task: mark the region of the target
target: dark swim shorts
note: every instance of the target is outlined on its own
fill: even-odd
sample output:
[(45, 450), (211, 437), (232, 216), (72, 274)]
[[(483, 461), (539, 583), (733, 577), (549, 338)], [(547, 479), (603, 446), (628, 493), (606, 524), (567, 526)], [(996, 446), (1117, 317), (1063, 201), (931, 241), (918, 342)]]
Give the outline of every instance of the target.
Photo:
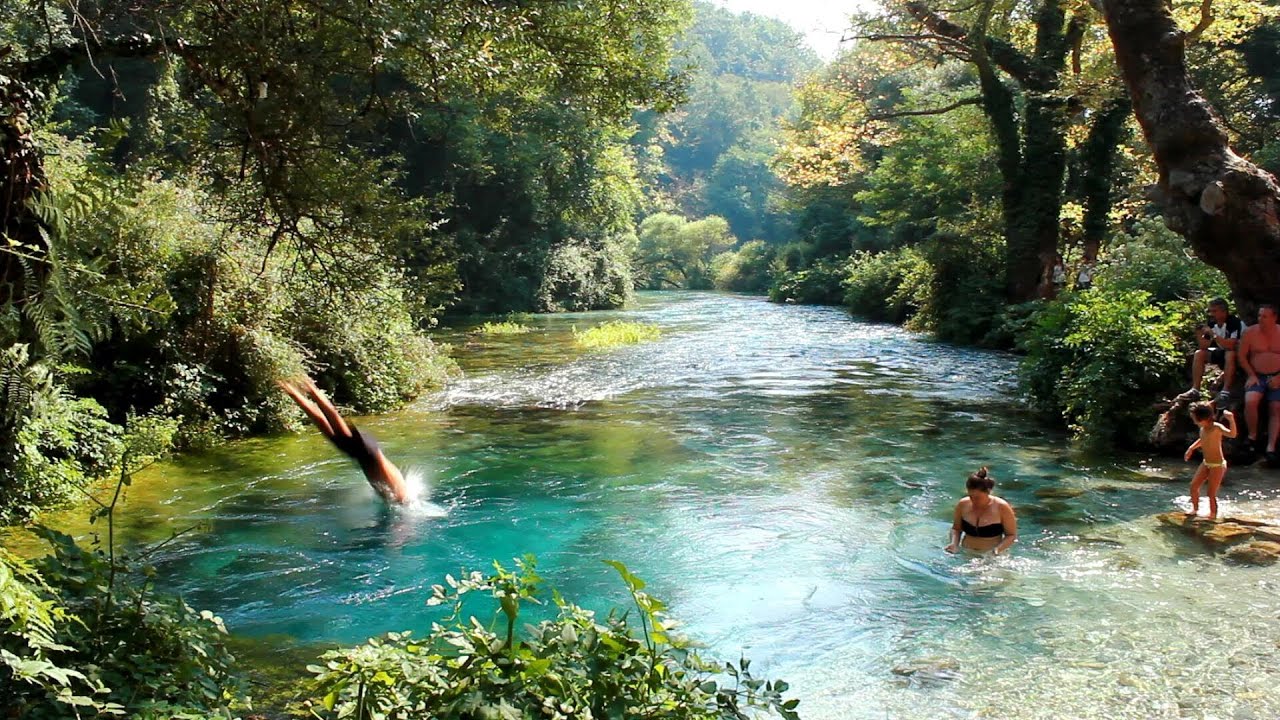
[(1255, 385), (1248, 385), (1245, 389), (1245, 394), (1254, 393), (1260, 393), (1265, 394), (1266, 398), (1269, 402), (1280, 402), (1280, 388), (1272, 388), (1268, 387), (1269, 380), (1277, 374), (1273, 374), (1268, 375), (1264, 374), (1258, 374), (1259, 383)]

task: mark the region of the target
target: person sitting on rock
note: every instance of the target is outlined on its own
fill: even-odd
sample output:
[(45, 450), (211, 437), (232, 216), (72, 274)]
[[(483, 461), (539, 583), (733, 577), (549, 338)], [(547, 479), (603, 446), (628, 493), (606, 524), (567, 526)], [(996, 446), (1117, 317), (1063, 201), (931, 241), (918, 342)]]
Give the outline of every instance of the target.
[(1280, 458), (1276, 458), (1276, 446), (1280, 433), (1280, 328), (1277, 324), (1277, 308), (1270, 304), (1261, 304), (1258, 309), (1258, 324), (1249, 327), (1243, 332), (1236, 358), (1246, 375), (1245, 394), (1245, 410), (1248, 435), (1251, 447), (1256, 448), (1259, 430), (1259, 410), (1264, 396), (1268, 403), (1269, 412), (1268, 435), (1265, 451), (1268, 463), (1275, 464)]
[(1230, 314), (1226, 301), (1221, 298), (1216, 298), (1209, 303), (1209, 323), (1196, 328), (1196, 337), (1199, 347), (1194, 356), (1192, 374), (1192, 389), (1199, 389), (1206, 365), (1214, 365), (1221, 368), (1223, 375), (1220, 394), (1217, 399), (1218, 404), (1224, 406), (1229, 399), (1230, 390), (1233, 386), (1236, 366), (1236, 350), (1245, 327), (1238, 317)]
[(340, 450), (358, 463), (370, 485), (388, 502), (403, 504), (410, 500), (408, 486), (399, 468), (388, 460), (371, 434), (359, 430), (341, 416), (334, 405), (309, 376), (298, 380), (281, 380), (276, 383), (296, 403), (318, 428), (322, 434)]

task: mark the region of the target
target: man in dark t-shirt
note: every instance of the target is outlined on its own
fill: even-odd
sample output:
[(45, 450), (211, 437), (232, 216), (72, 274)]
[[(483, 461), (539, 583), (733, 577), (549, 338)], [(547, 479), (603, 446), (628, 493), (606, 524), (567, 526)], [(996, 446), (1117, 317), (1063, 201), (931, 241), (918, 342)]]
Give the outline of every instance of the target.
[(1243, 323), (1235, 316), (1230, 314), (1225, 299), (1216, 298), (1210, 302), (1208, 311), (1209, 317), (1205, 330), (1196, 330), (1201, 332), (1207, 331), (1211, 337), (1197, 338), (1200, 345), (1193, 360), (1192, 379), (1192, 389), (1199, 389), (1205, 364), (1215, 364), (1223, 370), (1222, 392), (1229, 392), (1233, 384), (1236, 366), (1235, 354), (1244, 329)]

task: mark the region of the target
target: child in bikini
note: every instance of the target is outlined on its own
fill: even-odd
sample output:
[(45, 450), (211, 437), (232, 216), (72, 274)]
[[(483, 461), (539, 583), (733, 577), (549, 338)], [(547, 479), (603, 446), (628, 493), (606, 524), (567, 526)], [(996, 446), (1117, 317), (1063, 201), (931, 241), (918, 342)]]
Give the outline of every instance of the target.
[(1209, 518), (1216, 519), (1218, 513), (1217, 493), (1224, 477), (1227, 467), (1222, 447), (1223, 438), (1233, 438), (1237, 436), (1237, 428), (1233, 414), (1229, 411), (1224, 411), (1221, 416), (1227, 425), (1214, 421), (1214, 404), (1201, 402), (1193, 405), (1190, 409), (1191, 417), (1200, 428), (1200, 436), (1186, 451), (1184, 458), (1189, 462), (1195, 450), (1200, 449), (1203, 459), (1190, 484), (1191, 508), (1190, 515), (1198, 515), (1200, 489), (1207, 480), (1210, 511)]

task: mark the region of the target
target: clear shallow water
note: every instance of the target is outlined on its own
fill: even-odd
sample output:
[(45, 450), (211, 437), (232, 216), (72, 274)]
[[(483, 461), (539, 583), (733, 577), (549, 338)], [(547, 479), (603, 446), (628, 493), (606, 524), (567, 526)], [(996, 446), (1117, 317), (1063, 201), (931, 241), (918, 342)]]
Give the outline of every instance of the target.
[[(194, 526), (155, 554), (164, 579), (194, 606), (219, 612), (234, 632), (289, 643), (357, 642), (385, 631), (428, 627), (427, 588), (448, 573), (535, 552), (541, 569), (570, 599), (599, 610), (623, 602), (622, 586), (600, 559), (621, 559), (667, 601), (688, 630), (724, 658), (746, 653), (763, 672), (790, 681), (806, 718), (1272, 718), (1280, 714), (1280, 573), (1227, 566), (1188, 539), (1157, 527), (1150, 517), (1184, 496), (1191, 466), (1081, 457), (1017, 409), (1013, 394), (1011, 357), (930, 343), (894, 327), (855, 322), (836, 309), (776, 306), (751, 297), (683, 293), (644, 295), (631, 311), (533, 318), (529, 335), (483, 338), (451, 333), (467, 377), (396, 416), (365, 420), (392, 458), (425, 477), (432, 503), (408, 511), (384, 509), (352, 467), (316, 435), (260, 439), (160, 467), (137, 480), (119, 522), (126, 543), (153, 543)], [(1022, 539), (1008, 558), (949, 557), (942, 553), (951, 511), (968, 471), (989, 463), (1019, 513)], [(662, 340), (616, 351), (584, 353), (572, 347), (571, 331), (617, 316), (660, 324)], [(1274, 474), (1232, 468), (1226, 490), (1226, 511), (1274, 507)]]

